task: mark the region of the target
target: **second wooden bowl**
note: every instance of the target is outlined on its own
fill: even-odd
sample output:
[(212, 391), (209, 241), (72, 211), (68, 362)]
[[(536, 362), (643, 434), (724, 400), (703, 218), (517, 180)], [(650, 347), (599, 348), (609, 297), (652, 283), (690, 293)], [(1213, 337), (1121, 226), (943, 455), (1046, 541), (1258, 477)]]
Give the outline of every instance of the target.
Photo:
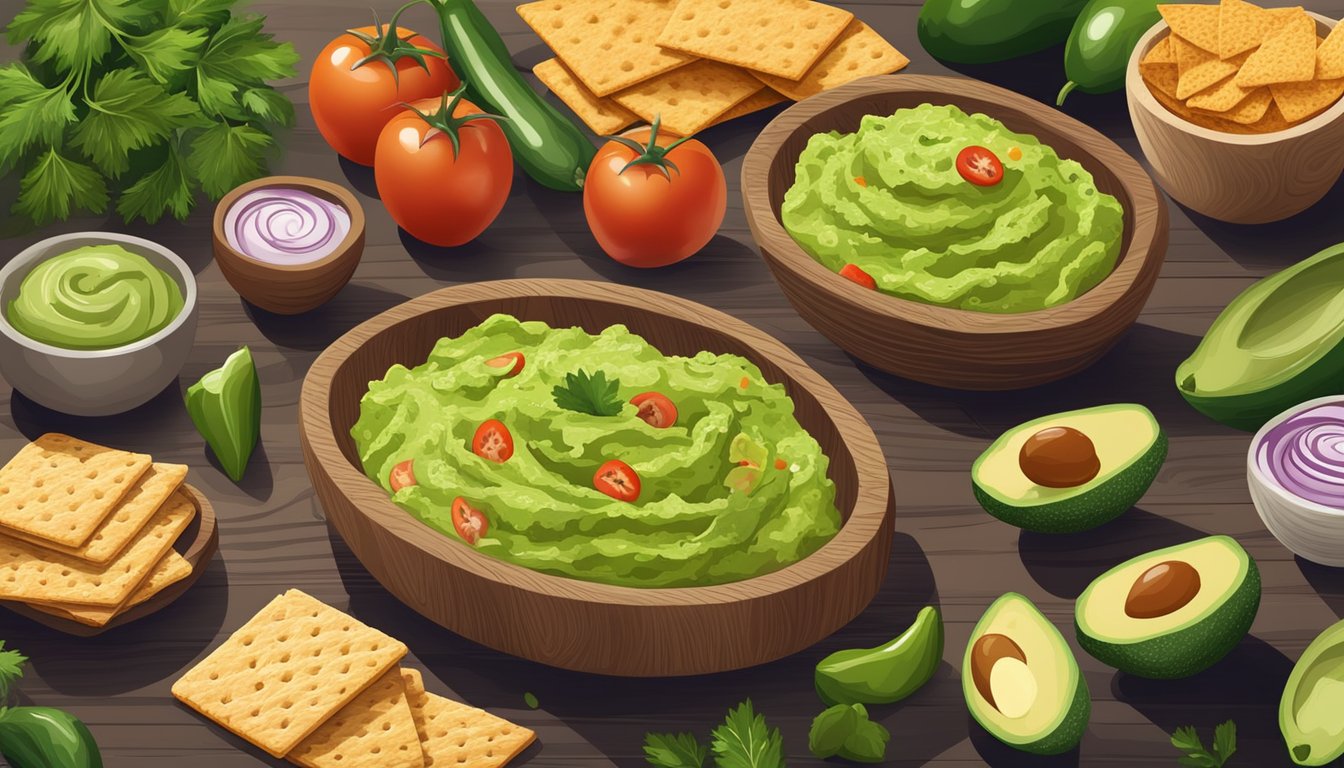
[[(970, 390), (1009, 390), (1039, 385), (1081, 371), (1102, 356), (1136, 320), (1157, 279), (1166, 250), (1168, 229), (1167, 211), (1154, 184), (1133, 158), (1092, 128), (1027, 97), (984, 83), (963, 78), (909, 75), (866, 78), (806, 100), (785, 111), (762, 132), (745, 157), (742, 173), (744, 204), (751, 231), (783, 292), (803, 318), (851, 355), (883, 371), (938, 386)], [(826, 131), (855, 132), (865, 114), (887, 115), (925, 103), (956, 106), (969, 113), (981, 112), (1003, 122), (1010, 130), (1034, 135), (1063, 157), (1077, 161), (1093, 174), (1099, 189), (1118, 198), (1126, 213), (1120, 259), (1112, 273), (1091, 291), (1068, 303), (1044, 310), (1012, 314), (985, 313), (929, 305), (859, 288), (813, 259), (785, 230), (779, 216), (784, 195), (794, 183), (796, 162), (812, 135)]]
[[(485, 646), (553, 666), (592, 673), (648, 677), (712, 673), (764, 663), (804, 649), (846, 624), (867, 606), (884, 581), (893, 533), (894, 506), (889, 475), (875, 434), (850, 403), (784, 345), (751, 326), (708, 307), (662, 294), (604, 283), (557, 280), (510, 280), (444, 288), (386, 311), (338, 339), (311, 366), (301, 394), (301, 444), (312, 483), (332, 525), (375, 578), (400, 600), (431, 620)], [(440, 337), (458, 335), (498, 312), (595, 333), (622, 323), (666, 354), (693, 355), (703, 350), (743, 355), (759, 366), (768, 382), (783, 384), (795, 403), (796, 417), (827, 454), (844, 525), (833, 539), (805, 560), (762, 577), (718, 586), (668, 589), (625, 588), (547, 575), (484, 555), (433, 530), (391, 502), (386, 492), (363, 474), (351, 434), (364, 392), (394, 364), (420, 365)]]

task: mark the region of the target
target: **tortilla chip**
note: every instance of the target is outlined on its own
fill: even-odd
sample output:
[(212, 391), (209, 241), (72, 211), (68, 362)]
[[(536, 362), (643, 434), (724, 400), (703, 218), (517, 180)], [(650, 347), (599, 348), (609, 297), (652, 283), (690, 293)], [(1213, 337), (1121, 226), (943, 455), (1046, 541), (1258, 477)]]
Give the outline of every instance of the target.
[(1145, 82), (1152, 88), (1158, 89), (1171, 98), (1176, 99), (1179, 78), (1176, 64), (1153, 63), (1140, 63), (1140, 73)]
[(1242, 54), (1227, 60), (1219, 59), (1211, 54), (1203, 54), (1208, 57), (1201, 63), (1180, 72), (1177, 97), (1184, 100), (1233, 77), (1251, 54)]
[[(1229, 77), (1212, 87), (1199, 92), (1188, 98), (1187, 105), (1192, 108), (1218, 113), (1226, 112), (1238, 106), (1257, 89), (1243, 88), (1235, 84), (1235, 78)], [(1259, 119), (1263, 114), (1258, 114), (1251, 122)]]
[(1251, 54), (1236, 76), (1238, 85), (1248, 88), (1279, 83), (1308, 81), (1313, 79), (1316, 71), (1317, 27), (1315, 20), (1304, 13), (1294, 16), (1266, 40), (1262, 46)]
[(1223, 60), (1257, 48), (1287, 20), (1283, 14), (1275, 14), (1243, 0), (1222, 0), (1219, 11), (1219, 39), (1218, 54)]
[(1330, 80), (1316, 80), (1299, 83), (1280, 83), (1269, 86), (1275, 102), (1286, 120), (1294, 123), (1308, 118), (1324, 110), (1337, 102), (1344, 93), (1344, 77)]
[(1236, 123), (1246, 125), (1255, 124), (1264, 117), (1273, 98), (1269, 88), (1263, 87), (1251, 91), (1230, 107), (1219, 109), (1212, 109), (1201, 107), (1197, 100), (1219, 104), (1224, 103), (1234, 96), (1220, 96), (1216, 91), (1229, 91), (1234, 94), (1242, 90), (1230, 81), (1214, 89), (1210, 89), (1213, 99), (1200, 99), (1205, 94), (1189, 99), (1187, 105), (1194, 110), (1210, 112), (1223, 119)]
[(1172, 41), (1172, 36), (1168, 35), (1152, 46), (1142, 59), (1142, 63), (1153, 64), (1176, 64), (1175, 52)]
[(1329, 34), (1317, 49), (1315, 78), (1319, 80), (1329, 80), (1344, 77), (1344, 24), (1336, 24)]
[(1219, 49), (1219, 32), (1220, 8), (1216, 5), (1194, 4), (1159, 4), (1157, 7), (1162, 17), (1170, 27), (1173, 34), (1206, 51), (1215, 54)]

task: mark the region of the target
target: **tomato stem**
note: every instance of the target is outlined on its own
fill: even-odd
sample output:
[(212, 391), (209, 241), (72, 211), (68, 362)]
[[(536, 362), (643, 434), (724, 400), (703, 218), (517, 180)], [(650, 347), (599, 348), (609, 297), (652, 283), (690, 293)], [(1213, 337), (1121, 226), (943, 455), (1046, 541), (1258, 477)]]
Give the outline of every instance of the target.
[(422, 4), (425, 0), (412, 0), (396, 10), (385, 31), (379, 21), (377, 11), (373, 11), (375, 35), (369, 35), (358, 30), (351, 29), (346, 31), (369, 46), (370, 53), (350, 66), (352, 71), (372, 62), (379, 61), (384, 62), (391, 70), (395, 83), (399, 85), (399, 73), (396, 62), (404, 58), (410, 58), (428, 73), (429, 69), (425, 56), (432, 56), (446, 59), (445, 55), (437, 51), (412, 45), (409, 41), (410, 37), (402, 38), (398, 32), (398, 22), (402, 14), (412, 6)]
[[(402, 106), (417, 114), (423, 121), (431, 127), (448, 136), (452, 144), (455, 158), (460, 152), (460, 131), (463, 126), (478, 120), (507, 121), (506, 117), (483, 112), (474, 113), (457, 117), (454, 114), (457, 107), (465, 97), (466, 88), (465, 84), (450, 94), (446, 92), (443, 94), (440, 107), (434, 113), (426, 113), (408, 103), (402, 103)], [(433, 134), (428, 132), (421, 142), (421, 146), (431, 138)]]
[(691, 138), (690, 136), (680, 138), (665, 147), (658, 145), (657, 141), (661, 123), (661, 115), (656, 115), (652, 123), (647, 145), (642, 145), (626, 136), (612, 136), (608, 138), (636, 152), (636, 157), (627, 163), (617, 175), (621, 175), (633, 166), (648, 165), (657, 168), (669, 181), (671, 180), (670, 169), (680, 174), (679, 168), (667, 157), (672, 151)]

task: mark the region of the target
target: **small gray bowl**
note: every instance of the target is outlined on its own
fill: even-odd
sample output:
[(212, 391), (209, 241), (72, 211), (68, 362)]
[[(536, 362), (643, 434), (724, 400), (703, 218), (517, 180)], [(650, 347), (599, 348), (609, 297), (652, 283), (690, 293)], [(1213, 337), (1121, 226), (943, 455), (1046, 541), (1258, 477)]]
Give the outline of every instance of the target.
[[(198, 316), (196, 280), (188, 265), (171, 250), (146, 239), (111, 232), (82, 232), (56, 236), (40, 241), (16, 255), (0, 271), (0, 375), (28, 398), (48, 408), (75, 416), (104, 416), (125, 412), (146, 402), (162, 391), (177, 377), (194, 345)], [(112, 243), (140, 255), (175, 279), (184, 296), (184, 307), (175, 319), (159, 332), (131, 344), (104, 350), (71, 350), (38, 342), (20, 333), (8, 320), (8, 306), (17, 297), (20, 285), (29, 272), (46, 259), (83, 246)]]

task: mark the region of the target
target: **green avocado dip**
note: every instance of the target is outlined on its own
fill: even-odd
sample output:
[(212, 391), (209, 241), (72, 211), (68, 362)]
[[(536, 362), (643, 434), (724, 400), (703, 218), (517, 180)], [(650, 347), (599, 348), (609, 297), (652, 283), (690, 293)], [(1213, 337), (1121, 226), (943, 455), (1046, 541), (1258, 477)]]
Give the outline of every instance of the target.
[(371, 382), (352, 432), (365, 473), (392, 495), (392, 500), (424, 523), (491, 556), (546, 573), (609, 584), (649, 588), (712, 585), (756, 577), (806, 558), (836, 534), (841, 523), (821, 446), (795, 421), (793, 403), (781, 385), (768, 384), (757, 367), (740, 356), (702, 352), (693, 357), (666, 356), (619, 324), (597, 334), (497, 314), (457, 338), (442, 338), (419, 367), (393, 366), (382, 380)]
[[(1011, 132), (999, 121), (982, 114), (969, 115), (954, 106), (921, 105), (886, 116), (865, 115), (856, 134), (824, 133), (811, 137), (796, 166), (796, 179), (782, 205), (782, 223), (797, 242), (824, 266), (884, 293), (933, 305), (995, 313), (1026, 312), (1056, 306), (1082, 295), (1104, 279), (1115, 265), (1121, 246), (1124, 212), (1117, 199), (1098, 190), (1091, 174), (1075, 161), (1063, 159), (1033, 136)], [(983, 166), (963, 170), (958, 158), (967, 150), (991, 152)], [(992, 169), (992, 178), (972, 180), (971, 171)]]
[(52, 257), (38, 264), (21, 282), (17, 296), (7, 307), (7, 319), (16, 330), (35, 341), (62, 348), (81, 350), (102, 350), (123, 346), (154, 335), (172, 322), (184, 308), (183, 291), (173, 278), (140, 255), (114, 244), (101, 244), (81, 247)]

